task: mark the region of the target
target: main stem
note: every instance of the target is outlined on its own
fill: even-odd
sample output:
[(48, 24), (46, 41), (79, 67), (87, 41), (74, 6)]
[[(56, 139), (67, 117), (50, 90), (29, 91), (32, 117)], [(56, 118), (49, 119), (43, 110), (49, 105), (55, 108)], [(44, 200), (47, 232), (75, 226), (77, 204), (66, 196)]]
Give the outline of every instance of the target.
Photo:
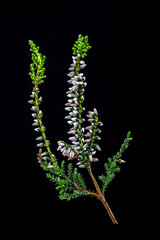
[(97, 182), (91, 170), (90, 166), (88, 166), (88, 171), (94, 184), (98, 194), (98, 197), (97, 198), (102, 202), (108, 213), (111, 219), (114, 224), (118, 224), (118, 223), (115, 217), (108, 204), (106, 200), (105, 199), (104, 195), (103, 195)]

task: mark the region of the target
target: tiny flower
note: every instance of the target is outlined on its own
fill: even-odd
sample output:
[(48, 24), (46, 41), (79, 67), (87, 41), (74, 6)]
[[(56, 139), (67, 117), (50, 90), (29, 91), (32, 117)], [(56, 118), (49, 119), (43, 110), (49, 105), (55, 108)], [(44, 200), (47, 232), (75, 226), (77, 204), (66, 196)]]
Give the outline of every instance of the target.
[(94, 114), (94, 112), (90, 111), (87, 112), (92, 115)]
[(63, 141), (58, 141), (58, 143), (60, 146), (64, 146), (65, 145)]
[(80, 165), (77, 167), (81, 168), (85, 168), (85, 165)]
[(42, 100), (42, 96), (40, 96), (38, 100), (41, 102)]
[(71, 116), (69, 115), (64, 118), (66, 119), (71, 119)]
[(74, 151), (71, 151), (69, 156), (70, 156), (72, 159), (75, 155)]
[(87, 64), (83, 64), (79, 67), (81, 67), (82, 70), (85, 66), (86, 67)]
[(72, 103), (66, 103), (65, 106), (67, 106), (67, 107), (72, 105), (70, 104)]
[(70, 137), (69, 140), (74, 141), (78, 140), (74, 137)]
[(126, 163), (126, 161), (125, 160), (119, 159), (120, 161), (120, 163)]
[(73, 66), (68, 69), (72, 71), (73, 69), (74, 71), (74, 66)]
[(47, 155), (47, 152), (43, 152), (41, 155), (42, 157)]
[(72, 80), (68, 80), (67, 82), (71, 84), (72, 84)]
[(34, 103), (33, 99), (31, 100), (29, 100), (28, 103), (33, 104)]
[(76, 131), (74, 130), (70, 131), (69, 130), (68, 134), (75, 134)]
[(40, 136), (36, 138), (37, 141), (42, 140), (44, 139), (42, 138), (44, 137)]
[(90, 139), (85, 139), (84, 142), (86, 143), (90, 141)]
[(97, 109), (95, 107), (94, 110), (93, 110), (95, 114), (98, 114)]
[(60, 146), (58, 146), (57, 151), (61, 150), (62, 147)]
[(98, 158), (92, 158), (92, 162), (97, 162), (98, 160)]
[(88, 137), (89, 137), (93, 134), (91, 132), (86, 132), (88, 133), (83, 136)]
[(71, 66), (76, 66), (76, 62), (74, 63), (72, 63)]
[(66, 74), (70, 77), (73, 77), (75, 73), (73, 70), (72, 72), (71, 72), (68, 74)]
[(29, 96), (33, 98), (35, 97), (35, 92), (31, 92), (33, 93)]
[(86, 63), (82, 60), (81, 59), (80, 64), (84, 64)]
[(66, 107), (65, 109), (66, 111), (70, 111), (71, 109), (71, 107)]
[(96, 144), (95, 148), (99, 151), (101, 151), (101, 149), (98, 144), (97, 146)]
[(69, 147), (67, 151), (66, 150), (67, 155), (70, 153), (71, 149)]
[(78, 105), (76, 104), (71, 104), (71, 107), (76, 107)]
[(72, 144), (77, 145), (79, 145), (79, 142), (73, 141)]
[(33, 129), (38, 132), (40, 132), (41, 129), (39, 127), (37, 128)]
[(72, 122), (74, 126), (77, 126), (79, 124), (76, 122)]
[(72, 125), (74, 123), (71, 121), (67, 121), (68, 124)]
[(47, 168), (53, 168), (53, 165), (48, 165)]
[(34, 106), (32, 106), (31, 110), (34, 111), (36, 111), (38, 109)]
[(80, 150), (80, 148), (82, 147), (78, 146), (73, 149), (75, 150)]
[(39, 125), (38, 122), (35, 122), (31, 125), (34, 126), (38, 126)]
[(43, 147), (45, 145), (42, 143), (40, 143), (35, 146), (39, 147)]
[(93, 122), (95, 120), (93, 119), (88, 119), (89, 122)]
[(37, 115), (38, 114), (34, 113), (31, 115), (35, 118)]
[(89, 155), (89, 160), (92, 161), (92, 155)]
[(77, 165), (81, 165), (81, 162), (78, 162), (76, 165), (79, 166)]
[(91, 129), (92, 126), (88, 126), (84, 129), (88, 130)]
[(96, 153), (96, 151), (94, 151), (93, 150), (92, 155), (95, 155)]
[(97, 140), (101, 140), (101, 139), (98, 135), (96, 138)]

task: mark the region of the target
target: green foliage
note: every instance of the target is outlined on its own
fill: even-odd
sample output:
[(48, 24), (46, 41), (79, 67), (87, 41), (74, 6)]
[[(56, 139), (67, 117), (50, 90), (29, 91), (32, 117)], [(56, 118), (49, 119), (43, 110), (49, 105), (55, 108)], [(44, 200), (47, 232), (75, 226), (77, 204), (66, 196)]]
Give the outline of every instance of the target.
[(88, 42), (88, 36), (83, 37), (81, 34), (79, 34), (78, 39), (75, 43), (72, 49), (73, 51), (73, 55), (81, 54), (79, 55), (83, 58), (88, 55), (87, 54), (88, 51), (91, 47)]
[(105, 191), (109, 184), (115, 177), (115, 173), (120, 171), (120, 169), (117, 165), (117, 161), (119, 163), (124, 163), (125, 161), (121, 159), (122, 153), (128, 148), (129, 144), (129, 143), (132, 139), (131, 136), (131, 132), (129, 131), (126, 138), (125, 139), (123, 143), (120, 148), (120, 149), (112, 158), (108, 158), (108, 163), (106, 163), (104, 164), (105, 170), (105, 175), (103, 175), (99, 176), (99, 178), (102, 182), (103, 183), (102, 188), (102, 193), (104, 194)]
[(76, 198), (80, 196), (88, 195), (89, 194), (86, 188), (86, 186), (83, 178), (81, 174), (79, 173), (77, 168), (73, 168), (73, 166), (70, 162), (68, 165), (67, 173), (66, 174), (65, 165), (65, 161), (63, 161), (61, 162), (61, 166), (59, 169), (58, 165), (53, 166), (53, 168), (49, 169), (48, 170), (47, 166), (41, 165), (43, 168), (43, 169), (47, 171), (46, 176), (48, 178), (53, 182), (54, 182), (56, 186), (56, 190), (60, 191), (59, 192), (59, 198), (62, 200), (66, 199), (68, 201), (74, 198)]
[(32, 53), (32, 62), (34, 62), (30, 64), (30, 70), (29, 74), (32, 80), (33, 85), (34, 84), (38, 84), (36, 83), (40, 84), (44, 82), (44, 78), (46, 78), (44, 65), (46, 57), (44, 56), (40, 53), (39, 52), (39, 47), (35, 45), (33, 41), (31, 40), (29, 40), (30, 50)]

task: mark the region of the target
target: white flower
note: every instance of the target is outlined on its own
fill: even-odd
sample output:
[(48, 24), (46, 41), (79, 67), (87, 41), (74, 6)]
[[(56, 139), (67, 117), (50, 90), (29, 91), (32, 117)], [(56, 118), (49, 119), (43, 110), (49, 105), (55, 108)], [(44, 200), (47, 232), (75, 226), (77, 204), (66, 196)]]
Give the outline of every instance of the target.
[(66, 74), (70, 77), (73, 77), (75, 73), (73, 70), (72, 72), (71, 72), (68, 74)]
[(68, 69), (72, 71), (73, 69), (74, 71), (74, 66), (73, 66)]
[(36, 109), (37, 111), (36, 106), (32, 106), (31, 110), (34, 111), (36, 111)]
[(40, 143), (35, 146), (39, 147), (43, 147), (43, 143)]
[(88, 119), (89, 122), (93, 122), (95, 120), (93, 119)]
[(71, 107), (66, 107), (65, 109), (66, 111), (70, 111), (71, 109)]
[(74, 80), (68, 80), (67, 82), (71, 84), (72, 84), (72, 81)]
[(75, 155), (74, 151), (71, 151), (69, 156), (70, 156), (72, 159)]
[(34, 130), (38, 132), (40, 131), (40, 128), (35, 128)]
[(86, 67), (87, 64), (83, 64), (79, 67), (81, 67), (82, 70), (85, 66)]
[(85, 134), (85, 137), (90, 137), (92, 134), (93, 133), (87, 132), (87, 134)]
[(99, 125), (102, 126), (103, 126), (103, 123), (101, 121)]
[(74, 137), (70, 137), (69, 140), (74, 141), (78, 140)]
[(48, 165), (47, 168), (53, 168), (53, 165)]
[(65, 145), (63, 141), (58, 141), (58, 145), (60, 146), (64, 146)]
[(77, 167), (81, 168), (85, 168), (85, 165), (80, 165)]
[(35, 139), (38, 141), (44, 139), (42, 138), (44, 137), (40, 136)]
[(93, 150), (92, 155), (95, 155), (96, 153), (96, 151), (94, 151)]
[(89, 155), (89, 160), (92, 161), (92, 155)]
[(33, 93), (29, 96), (33, 98), (35, 97), (35, 92), (31, 92)]
[(126, 161), (121, 159), (120, 158), (120, 163), (126, 163)]
[(33, 104), (35, 102), (33, 100), (29, 100), (28, 103)]
[(38, 122), (35, 122), (31, 125), (34, 126), (38, 126), (39, 125)]
[(69, 116), (65, 116), (65, 119), (71, 119), (71, 118), (70, 114)]
[(81, 59), (80, 64), (84, 64), (86, 63), (82, 60)]
[(43, 152), (41, 155), (42, 157), (47, 155), (47, 152)]
[(95, 107), (94, 110), (93, 110), (95, 114), (98, 114), (97, 109)]
[(75, 165), (80, 165), (82, 163), (80, 162), (79, 162)]
[(76, 131), (74, 130), (70, 131), (68, 131), (68, 134), (75, 134)]
[(84, 129), (88, 130), (91, 129), (92, 126), (88, 126)]
[(67, 121), (68, 124), (72, 125), (74, 123), (71, 121)]
[(99, 151), (101, 151), (101, 149), (98, 144), (97, 146), (96, 144), (95, 148)]
[(36, 113), (34, 113), (31, 115), (35, 118), (37, 116)]
[(73, 149), (77, 150), (81, 150), (79, 149), (82, 147), (78, 146)]

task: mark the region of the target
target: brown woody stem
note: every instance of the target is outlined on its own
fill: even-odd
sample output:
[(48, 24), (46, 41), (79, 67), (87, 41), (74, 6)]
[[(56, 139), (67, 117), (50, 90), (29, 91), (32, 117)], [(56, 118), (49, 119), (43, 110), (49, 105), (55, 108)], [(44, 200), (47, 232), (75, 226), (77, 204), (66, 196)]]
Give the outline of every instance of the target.
[(106, 200), (105, 199), (104, 195), (103, 195), (97, 182), (92, 172), (90, 167), (88, 165), (88, 168), (87, 168), (93, 182), (98, 194), (97, 199), (98, 199), (102, 202), (108, 213), (111, 219), (114, 224), (118, 224), (118, 223), (115, 217), (108, 204)]

